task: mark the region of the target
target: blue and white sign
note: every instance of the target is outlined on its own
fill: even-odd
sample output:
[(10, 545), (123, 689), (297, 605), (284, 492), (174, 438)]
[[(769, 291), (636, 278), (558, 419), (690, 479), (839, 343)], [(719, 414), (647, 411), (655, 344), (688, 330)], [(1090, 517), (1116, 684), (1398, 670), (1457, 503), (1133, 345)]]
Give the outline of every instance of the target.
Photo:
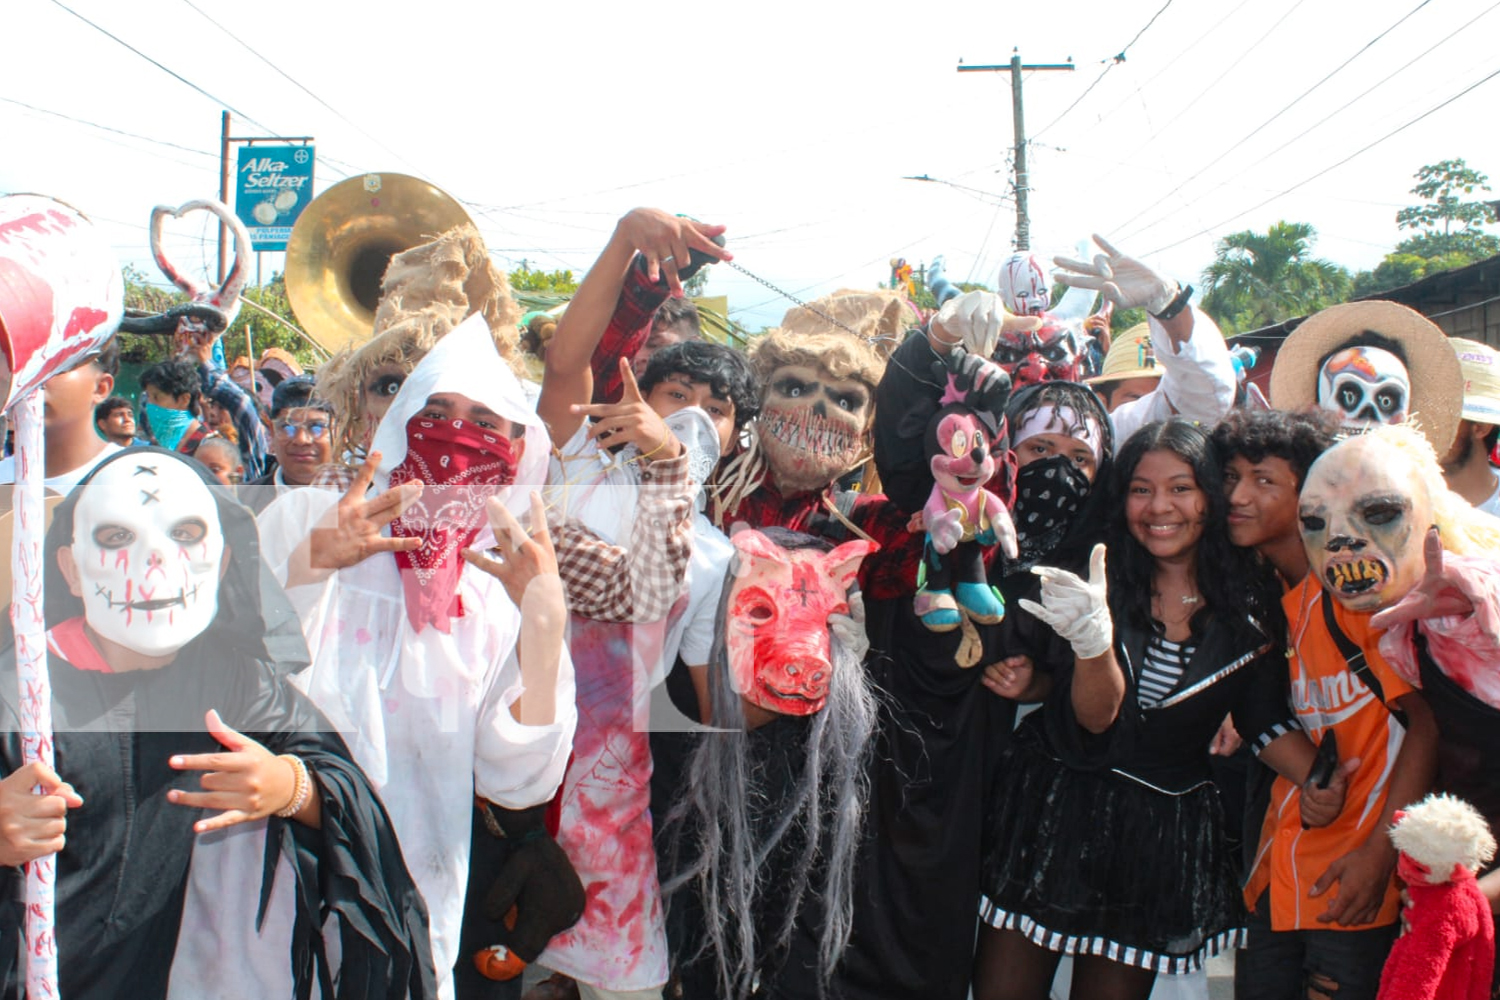
[(284, 146), (247, 145), (238, 148), (235, 212), (247, 228), (255, 251), (284, 251), (293, 226), (301, 212), (312, 199), (315, 154), (313, 145)]

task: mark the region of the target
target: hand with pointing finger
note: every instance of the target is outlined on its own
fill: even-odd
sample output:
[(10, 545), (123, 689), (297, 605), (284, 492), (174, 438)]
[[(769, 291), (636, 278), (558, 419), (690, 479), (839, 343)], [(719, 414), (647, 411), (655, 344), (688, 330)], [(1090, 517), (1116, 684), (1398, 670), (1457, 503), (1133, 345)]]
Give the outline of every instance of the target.
[(1388, 629), (1399, 624), (1443, 617), (1477, 615), (1490, 635), (1500, 635), (1500, 623), (1496, 622), (1497, 608), (1489, 596), (1484, 574), (1475, 572), (1476, 564), (1464, 560), (1446, 557), (1438, 528), (1431, 527), (1424, 541), (1425, 572), (1419, 584), (1393, 605), (1371, 616), (1371, 626)]
[(573, 404), (570, 409), (573, 414), (591, 418), (592, 423), (587, 436), (602, 447), (629, 444), (634, 444), (642, 457), (650, 455), (649, 461), (675, 458), (681, 453), (682, 447), (660, 416), (643, 398), (628, 360), (621, 358), (619, 365), (624, 394), (618, 403), (600, 404)]
[[(292, 764), (252, 739), (228, 727), (213, 709), (206, 716), (208, 731), (225, 748), (225, 752), (174, 756), (168, 762), (173, 769), (203, 771), (200, 793), (174, 789), (168, 793), (168, 801), (185, 807), (217, 810), (217, 814), (194, 823), (195, 832), (204, 833), (267, 817), (289, 807), (296, 792), (297, 774)], [(299, 819), (306, 821), (306, 812), (316, 809), (317, 795), (313, 794)]]

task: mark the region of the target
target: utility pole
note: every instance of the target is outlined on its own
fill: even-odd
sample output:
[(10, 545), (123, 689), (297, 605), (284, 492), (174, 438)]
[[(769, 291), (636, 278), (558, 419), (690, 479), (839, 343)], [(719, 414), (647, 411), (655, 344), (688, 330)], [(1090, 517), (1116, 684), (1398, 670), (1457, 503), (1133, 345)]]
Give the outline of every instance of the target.
[(1017, 250), (1029, 250), (1029, 226), (1028, 203), (1029, 179), (1026, 156), (1026, 141), (1022, 87), (1022, 71), (1071, 71), (1075, 68), (1071, 60), (1063, 64), (1023, 64), (1017, 50), (1008, 64), (967, 66), (960, 62), (957, 68), (959, 72), (985, 71), (989, 72), (1008, 71), (1011, 77), (1014, 137), (1014, 167), (1017, 216), (1015, 242)]

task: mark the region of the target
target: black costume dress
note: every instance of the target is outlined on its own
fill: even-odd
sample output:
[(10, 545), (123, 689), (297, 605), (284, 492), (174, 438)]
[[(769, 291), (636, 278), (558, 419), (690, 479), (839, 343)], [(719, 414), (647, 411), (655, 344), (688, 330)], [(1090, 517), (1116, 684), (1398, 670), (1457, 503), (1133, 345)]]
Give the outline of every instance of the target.
[(1138, 689), (1149, 634), (1130, 625), (1117, 607), (1116, 656), (1127, 677), (1125, 700), (1115, 724), (1103, 734), (1091, 734), (1078, 724), (1070, 703), (1071, 661), (1057, 664), (1055, 689), (1041, 710), (1024, 719), (999, 768), (988, 825), (991, 838), (984, 864), (982, 917), (993, 927), (1017, 930), (1049, 950), (1097, 955), (1162, 973), (1192, 972), (1209, 956), (1240, 941), (1244, 917), (1234, 858), (1224, 839), (1222, 807), (1209, 770), (1208, 745), (1227, 713), (1246, 742), (1258, 750), (1296, 726), (1287, 705), (1283, 642), (1252, 619), (1236, 635), (1209, 609), (1194, 616), (1193, 655), (1171, 692), (1149, 707), (1140, 704)]
[[(229, 567), (220, 584), (218, 615), (210, 626), (163, 668), (110, 674), (88, 649), (73, 664), (55, 654), (50, 658), (56, 771), (85, 801), (67, 816), (66, 846), (56, 857), (56, 921), (59, 991), (67, 999), (165, 997), (179, 930), (197, 821), (207, 812), (167, 802), (169, 789), (198, 790), (201, 773), (168, 767), (172, 755), (223, 752), (206, 729), (205, 713), (216, 708), (227, 725), (277, 753), (294, 753), (306, 763), (321, 801), (321, 827), (316, 830), (271, 817), (260, 897), (224, 902), (264, 910), (278, 856), (286, 855), (296, 875), (296, 923), (290, 964), (299, 999), (320, 985), (323, 997), (435, 997), (425, 906), (407, 871), (385, 809), (332, 726), (268, 659), (256, 531), (248, 510), (221, 493), (216, 494)], [(82, 606), (59, 577), (54, 553), (71, 542), (77, 490), (58, 507), (47, 540), (46, 612), (56, 635), (82, 636), (76, 620)], [(6, 998), (19, 994), (24, 878), (21, 869), (3, 869), (4, 894), (0, 909), (0, 979)], [(9, 647), (0, 661), (0, 772), (10, 774), (22, 765), (14, 649)], [(341, 952), (336, 985), (325, 955), (322, 928), (328, 916), (337, 917)], [(110, 461), (184, 461), (160, 449), (140, 448)], [(285, 649), (285, 633), (271, 647)]]

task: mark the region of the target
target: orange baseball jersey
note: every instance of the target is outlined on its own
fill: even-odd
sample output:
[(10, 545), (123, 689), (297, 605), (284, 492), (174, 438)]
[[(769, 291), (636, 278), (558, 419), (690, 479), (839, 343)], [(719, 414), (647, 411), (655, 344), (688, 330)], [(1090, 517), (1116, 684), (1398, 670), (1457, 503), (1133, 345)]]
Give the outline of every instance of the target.
[(1316, 918), (1328, 908), (1337, 888), (1331, 888), (1316, 898), (1308, 895), (1314, 884), (1335, 860), (1362, 844), (1375, 829), (1385, 809), (1391, 774), (1406, 731), (1387, 707), (1414, 689), (1399, 677), (1376, 649), (1381, 630), (1370, 627), (1368, 614), (1350, 612), (1334, 601), (1335, 618), (1344, 635), (1363, 651), (1371, 671), (1383, 690), (1385, 705), (1352, 671), (1324, 622), (1322, 587), (1310, 576), (1283, 596), (1290, 632), (1289, 662), (1291, 706), (1314, 744), (1330, 729), (1336, 732), (1341, 761), (1358, 756), (1362, 762), (1349, 783), (1345, 805), (1336, 821), (1325, 828), (1303, 830), (1300, 817), (1300, 785), (1278, 776), (1274, 785), (1255, 862), (1244, 896), (1251, 907), (1269, 884), (1272, 930), (1360, 928), (1390, 925), (1399, 917), (1399, 893), (1392, 878), (1377, 919), (1372, 924), (1353, 926), (1319, 923)]

